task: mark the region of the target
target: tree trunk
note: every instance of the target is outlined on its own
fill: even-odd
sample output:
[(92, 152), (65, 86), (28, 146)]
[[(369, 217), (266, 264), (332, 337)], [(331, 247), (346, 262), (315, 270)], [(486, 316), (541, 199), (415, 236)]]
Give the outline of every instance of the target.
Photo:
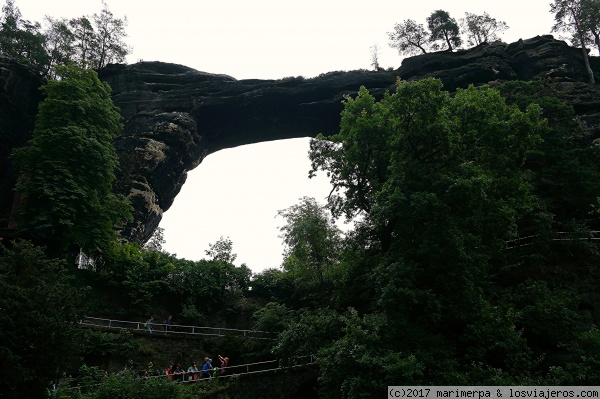
[(578, 29), (578, 33), (581, 44), (582, 51), (583, 53), (584, 62), (589, 78), (589, 83), (591, 84), (595, 84), (594, 74), (592, 70), (590, 65), (588, 51), (585, 45), (585, 39), (581, 31), (581, 30)]
[(448, 47), (448, 51), (452, 52), (453, 48), (451, 43), (447, 32), (444, 32), (444, 34)]

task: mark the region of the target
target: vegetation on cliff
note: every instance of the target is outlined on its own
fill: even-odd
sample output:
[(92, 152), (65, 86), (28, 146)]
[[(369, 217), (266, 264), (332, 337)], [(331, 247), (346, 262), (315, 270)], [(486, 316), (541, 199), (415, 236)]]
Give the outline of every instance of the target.
[(71, 19), (46, 17), (45, 28), (39, 22), (26, 20), (22, 15), (14, 0), (6, 0), (0, 16), (0, 54), (4, 55), (32, 68), (36, 72), (42, 76), (50, 78), (58, 77), (58, 72), (56, 68), (72, 62), (82, 68), (90, 68), (99, 69), (110, 63), (124, 62), (131, 49), (124, 41), (126, 34), (127, 19), (116, 18), (103, 0), (101, 13)]
[[(336, 191), (327, 204), (333, 214), (361, 218), (344, 242), (333, 282), (310, 311), (305, 308), (292, 316), (273, 351), (283, 358), (305, 352), (317, 353), (320, 367), (321, 398), (362, 397), (377, 392), (383, 395), (390, 382), (401, 385), (529, 385), (586, 385), (599, 381), (595, 367), (599, 359), (592, 354), (600, 339), (594, 323), (586, 324), (580, 316), (582, 281), (597, 281), (598, 274), (587, 266), (597, 261), (598, 249), (585, 240), (599, 226), (595, 206), (599, 190), (597, 183), (600, 172), (591, 144), (567, 106), (543, 95), (543, 85), (535, 83), (510, 82), (496, 89), (471, 87), (450, 96), (436, 80), (399, 82), (397, 91), (378, 101), (363, 88), (355, 99), (347, 99), (338, 135), (314, 140), (311, 146), (312, 172), (326, 171)], [(564, 201), (573, 194), (578, 197), (570, 207)], [(518, 239), (528, 235), (527, 243)]]
[[(228, 337), (216, 343), (199, 342), (201, 349), (224, 348), (234, 359), (252, 361), (277, 358), (290, 365), (297, 356), (316, 355), (318, 368), (306, 378), (320, 398), (357, 398), (383, 396), (388, 385), (596, 385), (600, 383), (600, 338), (597, 294), (599, 254), (595, 239), (600, 226), (600, 168), (595, 137), (581, 125), (573, 110), (549, 94), (543, 82), (512, 82), (446, 92), (439, 80), (398, 81), (396, 90), (378, 99), (364, 88), (345, 99), (338, 135), (311, 141), (312, 174), (325, 172), (335, 188), (325, 207), (309, 197), (279, 213), (287, 223), (281, 230), (286, 249), (283, 267), (252, 275), (246, 266), (234, 267), (233, 243), (225, 238), (210, 246), (205, 260), (189, 261), (161, 251), (160, 236), (146, 248), (117, 242), (116, 228), (129, 212), (127, 201), (111, 192), (118, 166), (112, 142), (121, 130), (121, 120), (110, 98), (110, 90), (92, 70), (68, 67), (52, 69), (61, 77), (46, 84), (33, 140), (12, 157), (22, 170), (18, 188), (23, 197), (18, 218), (22, 234), (45, 247), (17, 239), (0, 248), (0, 350), (0, 388), (7, 398), (40, 397), (50, 382), (66, 372), (76, 377), (82, 391), (59, 389), (57, 397), (88, 398), (141, 397), (203, 397), (244, 398), (256, 386), (233, 379), (228, 383), (179, 385), (158, 379), (148, 383), (129, 372), (103, 377), (101, 364), (113, 373), (115, 363), (127, 362), (139, 371), (151, 369), (159, 352), (126, 333), (115, 335), (75, 328), (83, 315), (139, 320), (173, 314), (178, 324), (215, 325), (272, 332), (277, 340), (241, 341)], [(39, 25), (26, 23), (8, 0), (0, 31), (0, 51), (42, 69), (52, 64), (40, 50)], [(587, 14), (574, 14), (568, 5), (595, 6), (595, 2), (556, 2), (557, 27), (571, 29), (583, 45), (596, 35), (597, 23)], [(56, 34), (74, 35), (81, 67), (111, 57), (88, 53), (90, 20), (55, 21)], [(431, 18), (429, 39), (445, 42), (449, 50), (459, 43), (457, 23), (440, 9)], [(88, 270), (75, 270), (68, 262), (80, 248), (99, 256)], [(278, 388), (263, 398), (297, 394), (289, 380)], [(342, 216), (353, 222), (355, 227), (343, 235), (332, 221)], [(200, 349), (179, 351), (177, 361), (195, 361)], [(424, 29), (412, 23), (408, 28), (418, 30), (418, 47), (422, 44)], [(54, 52), (53, 60), (64, 60), (67, 53)], [(20, 43), (32, 46), (14, 54)]]
[[(377, 101), (365, 88), (345, 100), (339, 133), (327, 139), (319, 137), (311, 143), (312, 174), (326, 171), (335, 187), (326, 207), (309, 198), (279, 213), (287, 221), (281, 232), (288, 251), (282, 268), (253, 276), (245, 266), (235, 267), (231, 240), (223, 239), (208, 248), (208, 260), (188, 261), (160, 251), (160, 245), (152, 250), (114, 242), (105, 248), (95, 271), (76, 271), (76, 285), (60, 277), (72, 272), (45, 266), (43, 275), (65, 293), (77, 286), (90, 286), (93, 293), (85, 307), (74, 300), (68, 314), (59, 305), (39, 308), (42, 319), (25, 318), (27, 328), (36, 329), (51, 320), (57, 338), (74, 331), (57, 320), (73, 320), (73, 315), (82, 313), (143, 320), (149, 315), (174, 314), (179, 323), (225, 325), (273, 332), (278, 340), (230, 344), (226, 349), (238, 359), (252, 360), (280, 358), (284, 363), (302, 355), (317, 355), (317, 390), (321, 398), (357, 398), (383, 394), (387, 385), (595, 385), (600, 379), (598, 372), (600, 341), (594, 295), (599, 275), (594, 267), (600, 256), (592, 238), (599, 224), (600, 171), (591, 138), (579, 123), (571, 108), (546, 94), (542, 82), (510, 82), (496, 87), (470, 87), (450, 95), (436, 79), (411, 82), (399, 81), (396, 90)], [(131, 337), (103, 338), (102, 333), (71, 341), (71, 355), (81, 355), (87, 363), (122, 353), (141, 361)], [(2, 274), (2, 282), (24, 290), (8, 271), (45, 264), (39, 256), (14, 257), (17, 250), (29, 255), (41, 250), (17, 242), (13, 249), (4, 249), (3, 264), (15, 266)], [(166, 390), (177, 397), (212, 395), (234, 398), (236, 389), (174, 388), (159, 382), (135, 390), (149, 395)], [(29, 359), (10, 344), (1, 353), (16, 353), (2, 360), (29, 371), (26, 387), (42, 388), (50, 375), (33, 368)], [(104, 397), (102, 392), (127, 392), (141, 382), (112, 378), (85, 392), (68, 394), (86, 398)], [(8, 338), (19, 334), (19, 314), (30, 310), (18, 307), (3, 319), (3, 334)], [(76, 364), (59, 343), (46, 353), (56, 361), (53, 371)], [(355, 227), (342, 236), (329, 215), (353, 219)]]
[(49, 246), (54, 254), (74, 256), (80, 248), (89, 254), (107, 247), (111, 241), (116, 241), (115, 228), (130, 215), (129, 204), (125, 198), (112, 192), (112, 188), (119, 165), (113, 142), (122, 130), (121, 117), (110, 96), (110, 88), (106, 83), (100, 82), (95, 71), (73, 67), (63, 67), (58, 69), (63, 78), (59, 80), (51, 80), (42, 88), (45, 98), (39, 107), (33, 137), (26, 145), (13, 151), (12, 159), (21, 171), (17, 189), (22, 196), (20, 207), (15, 216), (21, 229), (34, 238)]
[(600, 18), (600, 3), (596, 0), (555, 0), (551, 5), (551, 11), (555, 16), (555, 24), (552, 31), (564, 31), (571, 35), (571, 41), (581, 48), (590, 84), (595, 84), (595, 77), (589, 62), (587, 45), (596, 44), (600, 50)]

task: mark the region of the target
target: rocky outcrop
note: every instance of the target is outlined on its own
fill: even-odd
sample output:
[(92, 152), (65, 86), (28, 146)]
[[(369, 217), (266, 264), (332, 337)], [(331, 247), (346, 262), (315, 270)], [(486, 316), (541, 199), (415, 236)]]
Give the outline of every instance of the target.
[[(149, 237), (185, 182), (187, 172), (197, 166), (206, 155), (225, 148), (265, 141), (336, 133), (338, 129), (343, 96), (355, 94), (362, 85), (378, 96), (393, 88), (397, 78), (411, 80), (432, 77), (441, 78), (447, 90), (499, 81), (543, 79), (555, 94), (572, 105), (595, 137), (600, 137), (600, 87), (585, 84), (587, 77), (580, 49), (573, 48), (551, 36), (540, 36), (510, 44), (500, 43), (485, 44), (468, 50), (427, 54), (405, 59), (400, 68), (392, 71), (356, 71), (327, 73), (313, 79), (291, 78), (280, 80), (237, 80), (229, 76), (204, 73), (179, 65), (157, 62), (143, 62), (131, 65), (111, 65), (98, 72), (100, 77), (113, 88), (113, 101), (120, 109), (124, 119), (124, 131), (115, 144), (120, 157), (122, 169), (117, 188), (129, 197), (135, 208), (134, 220), (122, 233), (126, 239), (143, 242)], [(31, 131), (33, 115), (39, 96), (29, 94), (18, 116), (8, 110), (17, 106), (19, 94), (10, 90), (11, 72), (2, 72), (0, 126), (13, 126), (10, 132), (1, 131), (0, 138), (18, 136), (20, 141), (13, 140), (10, 145), (20, 145)], [(27, 88), (19, 93), (33, 93), (40, 82), (31, 76)], [(0, 61), (2, 71), (11, 71), (19, 66)], [(593, 69), (600, 72), (600, 61), (593, 58)], [(3, 187), (9, 187), (11, 182), (2, 180)], [(7, 122), (16, 116), (19, 122)]]
[(26, 68), (7, 58), (0, 57), (0, 229), (7, 227), (9, 223), (8, 217), (12, 208), (15, 193), (14, 188), (16, 182), (17, 172), (10, 162), (9, 157), (13, 148), (23, 146), (31, 135), (34, 125), (34, 121), (41, 95), (39, 88), (43, 82)]
[(360, 71), (326, 74), (314, 79), (293, 78), (282, 80), (237, 80), (229, 76), (208, 74), (177, 65), (153, 62), (130, 65), (112, 65), (100, 71), (100, 78), (110, 84), (113, 89), (113, 101), (121, 110), (125, 126), (122, 137), (114, 143), (121, 158), (122, 175), (119, 181), (119, 189), (128, 195), (137, 212), (134, 222), (129, 224), (123, 234), (143, 242), (158, 224), (164, 211), (169, 208), (185, 181), (186, 172), (197, 166), (206, 155), (225, 148), (278, 139), (313, 136), (319, 133), (332, 134), (338, 130), (342, 97), (355, 93), (362, 84), (378, 92), (393, 87), (397, 74), (391, 71), (385, 72)]

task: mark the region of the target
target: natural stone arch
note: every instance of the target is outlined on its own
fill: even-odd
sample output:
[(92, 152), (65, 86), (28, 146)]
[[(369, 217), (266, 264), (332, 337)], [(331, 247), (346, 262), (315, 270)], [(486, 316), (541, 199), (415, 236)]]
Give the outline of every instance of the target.
[(127, 226), (122, 234), (133, 241), (145, 241), (160, 222), (163, 212), (169, 208), (185, 181), (188, 171), (196, 167), (207, 155), (223, 149), (249, 144), (282, 139), (314, 136), (319, 133), (334, 134), (338, 129), (343, 97), (357, 92), (361, 84), (376, 92), (392, 89), (397, 78), (394, 72), (372, 72), (364, 71), (332, 73), (313, 79), (294, 78), (274, 81), (254, 80), (236, 80), (228, 76), (210, 74), (177, 65), (154, 62), (144, 62), (132, 65), (113, 65), (100, 71), (101, 79), (108, 82), (113, 90), (113, 101), (119, 107), (124, 118), (124, 132), (115, 145), (120, 157), (122, 173), (119, 177), (119, 189), (129, 197), (135, 208), (134, 221)]
[[(362, 85), (377, 97), (393, 87), (397, 78), (409, 80), (431, 77), (441, 78), (446, 90), (498, 81), (543, 79), (550, 91), (573, 106), (593, 137), (600, 137), (600, 87), (586, 85), (587, 75), (580, 50), (546, 35), (510, 44), (500, 43), (484, 44), (469, 50), (431, 53), (405, 59), (401, 67), (393, 71), (357, 71), (328, 73), (312, 79), (292, 78), (277, 80), (237, 80), (229, 76), (201, 72), (179, 65), (156, 62), (143, 62), (131, 65), (110, 65), (99, 71), (100, 78), (109, 83), (113, 90), (113, 101), (121, 110), (124, 120), (124, 134), (115, 142), (122, 168), (116, 189), (128, 196), (135, 208), (134, 220), (122, 230), (123, 239), (144, 242), (149, 238), (186, 180), (186, 173), (198, 165), (206, 155), (222, 149), (240, 145), (287, 138), (310, 137), (319, 133), (330, 134), (337, 133), (344, 95), (354, 95)], [(0, 188), (0, 217), (6, 219), (13, 201), (16, 174), (7, 158), (11, 148), (22, 145), (31, 135), (41, 80), (21, 66), (0, 56), (0, 138), (5, 145), (0, 152)], [(592, 69), (600, 70), (600, 59), (592, 57)]]
[(278, 80), (238, 80), (226, 75), (209, 74), (178, 65), (155, 62), (144, 62), (132, 65), (112, 65), (100, 71), (101, 79), (107, 81), (113, 89), (113, 100), (120, 109), (125, 120), (125, 128), (121, 139), (116, 142), (123, 169), (119, 189), (128, 195), (135, 208), (134, 220), (122, 232), (125, 238), (141, 242), (147, 240), (160, 221), (163, 212), (169, 208), (186, 179), (186, 172), (197, 166), (206, 155), (225, 148), (279, 139), (313, 136), (319, 133), (332, 134), (338, 131), (343, 96), (355, 94), (364, 85), (373, 95), (380, 96), (387, 90), (393, 90), (397, 78), (409, 80), (428, 77), (439, 77), (448, 91), (471, 84), (483, 84), (494, 81), (541, 78), (585, 82), (587, 78), (580, 51), (548, 35), (508, 44), (502, 43), (486, 44), (467, 50), (426, 54), (405, 59), (399, 69), (392, 71), (356, 71), (327, 73), (313, 79), (289, 78)]

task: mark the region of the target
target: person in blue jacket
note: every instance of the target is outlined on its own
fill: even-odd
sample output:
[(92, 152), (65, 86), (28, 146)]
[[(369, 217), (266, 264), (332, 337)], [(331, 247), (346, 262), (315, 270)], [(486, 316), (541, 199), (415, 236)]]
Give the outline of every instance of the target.
[(201, 375), (203, 379), (207, 379), (211, 378), (211, 376), (210, 369), (211, 371), (213, 367), (208, 357), (205, 357)]

